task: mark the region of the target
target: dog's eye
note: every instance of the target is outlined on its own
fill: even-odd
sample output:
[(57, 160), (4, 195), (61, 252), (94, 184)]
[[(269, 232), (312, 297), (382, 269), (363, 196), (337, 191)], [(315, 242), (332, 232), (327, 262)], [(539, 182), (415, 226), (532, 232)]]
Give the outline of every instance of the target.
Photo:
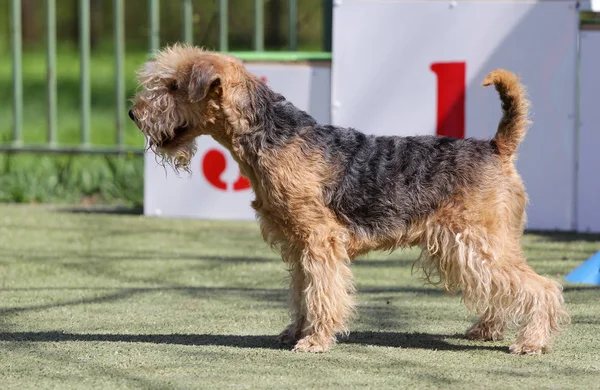
[(168, 85), (168, 89), (171, 91), (176, 91), (178, 90), (178, 86), (176, 82), (172, 82)]

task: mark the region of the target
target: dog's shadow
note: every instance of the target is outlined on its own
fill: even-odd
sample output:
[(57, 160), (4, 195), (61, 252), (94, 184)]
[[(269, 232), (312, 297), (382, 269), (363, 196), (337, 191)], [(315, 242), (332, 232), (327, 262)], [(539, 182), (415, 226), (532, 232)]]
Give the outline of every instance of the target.
[[(75, 341), (90, 342), (119, 342), (208, 346), (219, 346), (243, 348), (276, 349), (287, 349), (291, 347), (279, 346), (275, 335), (228, 335), (206, 334), (85, 334), (67, 333), (56, 331), (46, 332), (0, 332), (0, 341), (17, 342), (71, 342)], [(423, 333), (369, 332), (353, 332), (347, 337), (339, 340), (340, 344), (354, 344), (414, 349), (462, 351), (469, 350), (490, 350), (506, 352), (508, 348), (494, 345), (454, 344), (447, 340), (464, 340), (464, 335), (443, 335)]]
[[(350, 334), (347, 338), (340, 340), (341, 343), (348, 344), (357, 344), (374, 346), (391, 347), (413, 349), (438, 350), (456, 351), (479, 350), (488, 350), (508, 352), (508, 347), (489, 344), (476, 343), (467, 340), (463, 334), (438, 334), (398, 332), (355, 332)], [(451, 340), (460, 341), (462, 343), (455, 343)]]

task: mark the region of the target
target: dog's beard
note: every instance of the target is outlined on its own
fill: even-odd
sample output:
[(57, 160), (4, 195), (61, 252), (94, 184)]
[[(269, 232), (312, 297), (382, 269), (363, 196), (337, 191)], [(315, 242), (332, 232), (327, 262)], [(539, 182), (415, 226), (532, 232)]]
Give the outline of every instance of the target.
[[(157, 164), (165, 168), (169, 166), (178, 173), (182, 170), (191, 174), (190, 163), (196, 151), (196, 146), (193, 140), (190, 141), (185, 139), (187, 128), (187, 122), (183, 123), (179, 126), (174, 127), (161, 122), (141, 121), (143, 125), (139, 126), (146, 139), (146, 151), (152, 151), (155, 156)], [(175, 122), (175, 118), (172, 118), (170, 123)]]
[(149, 143), (148, 149), (154, 153), (157, 159), (158, 164), (164, 167), (169, 166), (177, 172), (184, 171), (191, 175), (192, 172), (190, 166), (191, 161), (196, 151), (196, 146), (194, 142), (191, 142), (176, 146), (176, 148), (162, 148), (154, 144)]

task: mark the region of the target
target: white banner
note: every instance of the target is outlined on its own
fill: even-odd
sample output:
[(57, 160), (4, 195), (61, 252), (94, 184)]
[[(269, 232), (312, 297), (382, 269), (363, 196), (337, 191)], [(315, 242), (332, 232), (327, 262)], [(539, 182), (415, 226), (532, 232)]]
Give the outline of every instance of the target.
[(578, 195), (577, 210), (578, 220), (577, 227), (579, 231), (587, 231), (600, 232), (600, 100), (598, 96), (600, 92), (600, 31), (581, 31), (581, 57), (580, 120), (579, 153), (578, 176)]
[[(207, 135), (197, 139), (198, 150), (191, 162), (192, 172), (191, 176), (184, 172), (179, 175), (170, 168), (165, 169), (157, 165), (155, 156), (151, 152), (145, 155), (144, 214), (153, 216), (186, 217), (214, 219), (247, 220), (256, 218), (249, 204), (254, 197), (247, 180), (240, 175), (239, 168), (228, 151)], [(307, 111), (322, 123), (330, 123), (330, 66), (313, 66), (293, 64), (247, 64), (247, 68), (301, 109)]]
[(485, 75), (495, 68), (504, 68), (519, 74), (526, 85), (532, 102), (532, 118), (534, 123), (519, 150), (518, 168), (524, 179), (530, 198), (528, 210), (528, 229), (572, 229), (574, 224), (575, 192), (575, 161), (576, 57), (578, 26), (578, 12), (573, 1), (509, 1), (503, 2), (479, 1), (375, 1), (343, 0), (334, 9), (332, 88), (332, 122), (337, 125), (351, 126), (368, 133), (391, 135), (439, 134), (483, 138), (490, 138), (494, 135), (501, 115), (500, 102), (495, 89), (480, 87)]

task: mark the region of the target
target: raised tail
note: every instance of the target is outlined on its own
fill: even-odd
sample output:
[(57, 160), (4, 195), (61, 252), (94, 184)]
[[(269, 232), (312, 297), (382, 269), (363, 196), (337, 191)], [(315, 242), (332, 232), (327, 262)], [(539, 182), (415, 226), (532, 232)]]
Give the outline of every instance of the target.
[(528, 114), (529, 102), (526, 96), (525, 88), (520, 82), (518, 77), (511, 72), (501, 69), (496, 69), (489, 73), (483, 81), (483, 86), (494, 85), (499, 94), (502, 105), (503, 116), (500, 121), (496, 134), (493, 140), (496, 144), (499, 154), (504, 157), (511, 158), (514, 154), (525, 135), (530, 122), (528, 119)]

